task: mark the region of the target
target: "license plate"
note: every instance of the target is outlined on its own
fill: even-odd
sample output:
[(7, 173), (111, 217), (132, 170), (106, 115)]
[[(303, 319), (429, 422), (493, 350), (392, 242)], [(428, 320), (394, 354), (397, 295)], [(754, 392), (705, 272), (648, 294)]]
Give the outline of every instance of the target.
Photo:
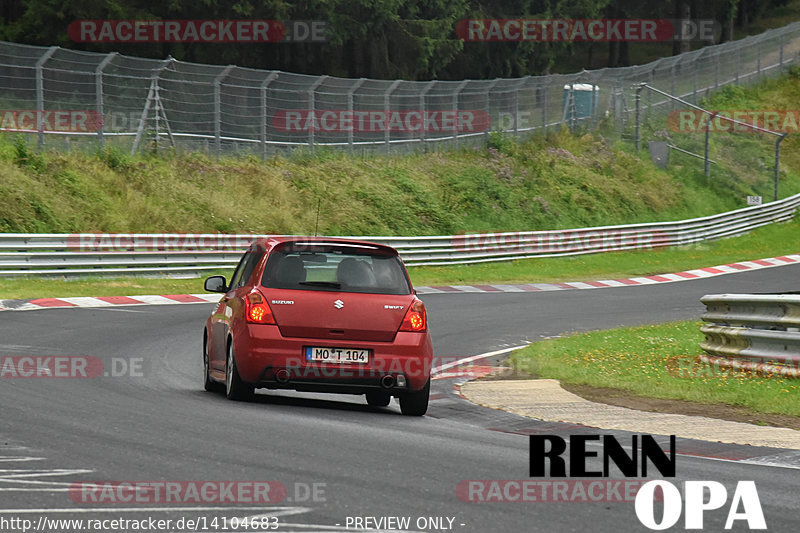
[(368, 364), (370, 350), (364, 349), (336, 348), (326, 347), (305, 347), (306, 361), (352, 364)]

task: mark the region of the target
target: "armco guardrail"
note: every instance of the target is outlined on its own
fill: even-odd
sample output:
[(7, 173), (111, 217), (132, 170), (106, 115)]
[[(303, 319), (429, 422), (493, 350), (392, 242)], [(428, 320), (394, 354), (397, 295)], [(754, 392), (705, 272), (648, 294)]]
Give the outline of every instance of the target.
[[(407, 265), (443, 265), (476, 263), (531, 258), (560, 256), (683, 245), (743, 234), (763, 225), (792, 219), (800, 203), (800, 193), (782, 200), (711, 216), (681, 221), (560, 230), (414, 237), (362, 237), (396, 247)], [(247, 245), (259, 235), (113, 234), (0, 234), (0, 276), (45, 275), (180, 273), (196, 273), (210, 270), (233, 268)]]
[(701, 300), (708, 309), (702, 318), (707, 323), (700, 328), (706, 339), (699, 345), (708, 355), (700, 357), (708, 363), (800, 378), (800, 293), (794, 294), (734, 294), (706, 295)]

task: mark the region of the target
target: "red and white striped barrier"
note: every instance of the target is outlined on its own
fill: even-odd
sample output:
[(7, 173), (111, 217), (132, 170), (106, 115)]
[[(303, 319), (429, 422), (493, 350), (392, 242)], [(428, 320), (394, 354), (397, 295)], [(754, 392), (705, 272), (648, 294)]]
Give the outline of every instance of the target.
[[(416, 287), (418, 294), (487, 293), (535, 292), (580, 289), (594, 289), (669, 283), (782, 266), (800, 263), (800, 253), (751, 261), (746, 261), (673, 273), (622, 279), (556, 283), (500, 284), (458, 285), (425, 287)], [(0, 311), (9, 310), (30, 310), (60, 308), (129, 306), (136, 305), (171, 305), (182, 304), (217, 303), (221, 297), (217, 294), (185, 294), (183, 295), (160, 295), (85, 297), (43, 298), (28, 300), (0, 300)]]

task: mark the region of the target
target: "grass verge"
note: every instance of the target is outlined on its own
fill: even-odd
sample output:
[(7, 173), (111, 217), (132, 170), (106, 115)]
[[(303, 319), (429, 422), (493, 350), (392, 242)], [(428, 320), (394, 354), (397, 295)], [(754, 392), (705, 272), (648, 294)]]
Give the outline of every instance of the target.
[[(655, 250), (597, 254), (569, 257), (532, 259), (497, 263), (435, 267), (412, 267), (408, 270), (415, 286), (426, 286), (485, 283), (517, 283), (583, 281), (622, 278), (667, 273), (740, 261), (800, 253), (800, 218), (788, 223), (770, 225), (740, 237), (725, 239), (705, 244)], [(178, 294), (203, 292), (203, 278), (217, 273), (230, 277), (231, 271), (208, 272), (203, 277), (187, 279), (130, 277), (110, 278), (88, 277), (71, 279), (65, 278), (0, 278), (0, 299), (27, 299), (47, 297), (90, 296), (110, 296), (150, 294)]]
[(596, 254), (555, 258), (544, 258), (482, 264), (411, 268), (410, 273), (415, 286), (480, 283), (512, 283), (581, 281), (622, 278), (676, 272), (697, 268), (791, 254), (800, 253), (800, 218), (788, 223), (775, 224), (761, 228), (743, 236), (688, 246), (626, 252)]
[[(538, 342), (512, 354), (510, 360), (515, 370), (543, 378), (559, 379), (565, 386), (587, 387), (622, 391), (635, 397), (685, 401), (696, 404), (734, 406), (765, 415), (783, 415), (800, 418), (800, 380), (772, 376), (712, 366), (699, 361), (698, 357), (702, 352), (698, 344), (703, 338), (698, 321), (683, 321), (663, 324), (623, 328), (570, 335), (566, 337)], [(792, 425), (800, 427), (799, 419)]]

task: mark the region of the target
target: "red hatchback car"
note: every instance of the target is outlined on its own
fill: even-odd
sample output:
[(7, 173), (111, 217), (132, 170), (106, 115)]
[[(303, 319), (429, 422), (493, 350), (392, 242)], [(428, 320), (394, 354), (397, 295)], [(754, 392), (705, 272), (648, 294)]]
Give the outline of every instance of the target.
[(394, 249), (380, 244), (342, 239), (293, 237), (276, 237), (256, 241), (243, 256), (228, 285), (223, 276), (212, 276), (205, 280), (206, 291), (226, 293), (206, 323), (203, 339), (206, 390), (224, 389), (229, 399), (250, 400), (255, 388), (290, 389), (301, 391), (364, 394), (370, 406), (387, 406), (393, 396), (398, 397), (402, 414), (416, 416), (424, 415), (428, 405), (432, 351), (425, 307), (416, 296), (403, 263)]

